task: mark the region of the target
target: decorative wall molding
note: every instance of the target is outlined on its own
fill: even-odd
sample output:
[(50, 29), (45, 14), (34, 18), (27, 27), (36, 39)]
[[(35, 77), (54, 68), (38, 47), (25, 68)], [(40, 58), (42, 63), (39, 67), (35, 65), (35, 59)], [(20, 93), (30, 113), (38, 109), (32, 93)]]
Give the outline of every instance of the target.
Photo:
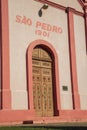
[(70, 58), (71, 77), (72, 89), (72, 93), (73, 105), (73, 109), (78, 109), (79, 111), (80, 107), (80, 99), (78, 89), (78, 84), (77, 75), (76, 58), (75, 43), (74, 28), (74, 18), (73, 13), (71, 8), (68, 8), (68, 26), (69, 40), (69, 44)]
[(78, 0), (82, 7), (84, 11), (84, 15), (85, 23), (85, 30), (86, 42), (86, 54), (87, 52), (87, 0)]
[(11, 109), (11, 98), (10, 83), (10, 63), (9, 58), (10, 60), (9, 53), (9, 24), (8, 9), (8, 0), (1, 0), (0, 3), (1, 9), (0, 7), (1, 22), (1, 71), (2, 69), (1, 74), (1, 97), (2, 95), (1, 100), (1, 109)]
[(34, 110), (33, 101), (33, 95), (32, 97), (33, 93), (33, 89), (32, 85), (33, 87), (32, 74), (32, 52), (34, 48), (34, 47), (38, 46), (38, 45), (43, 47), (47, 49), (46, 50), (51, 53), (51, 56), (53, 56), (53, 62), (54, 74), (53, 72), (54, 78), (53, 77), (54, 83), (54, 93), (55, 97), (54, 104), (55, 107), (53, 108), (55, 109), (54, 112), (55, 115), (58, 116), (58, 111), (61, 110), (60, 94), (59, 78), (59, 72), (58, 61), (58, 57), (56, 52), (53, 46), (48, 42), (44, 40), (39, 39), (34, 41), (29, 45), (27, 52), (27, 72), (28, 88), (28, 105), (30, 110), (32, 111)]
[(48, 0), (33, 0), (44, 4), (48, 4), (48, 5), (58, 9), (60, 9), (64, 11), (68, 10), (66, 9), (69, 8), (70, 8), (73, 13), (81, 16), (85, 16), (84, 15), (82, 12), (78, 11), (73, 8), (69, 7), (66, 7), (56, 3), (52, 2)]

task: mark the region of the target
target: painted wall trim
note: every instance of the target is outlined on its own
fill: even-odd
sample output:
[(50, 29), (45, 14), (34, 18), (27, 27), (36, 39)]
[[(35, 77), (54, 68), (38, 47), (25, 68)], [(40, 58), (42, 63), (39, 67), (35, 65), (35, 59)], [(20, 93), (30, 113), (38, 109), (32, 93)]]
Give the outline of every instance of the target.
[(75, 42), (74, 29), (74, 22), (73, 13), (70, 8), (67, 8), (67, 11), (68, 15), (67, 13), (68, 19), (68, 27), (69, 39), (69, 43), (70, 57), (71, 72), (71, 77), (72, 89), (72, 93), (73, 105), (73, 109), (80, 109), (80, 99), (78, 91), (78, 84), (77, 73), (76, 58)]
[(84, 0), (78, 0), (81, 5), (83, 10), (84, 10), (84, 15), (85, 27), (85, 33), (86, 45), (86, 54), (87, 52), (87, 0), (82, 1)]
[(84, 13), (85, 25), (85, 32), (86, 44), (86, 55), (87, 53), (87, 4), (82, 8), (84, 9)]
[(39, 39), (39, 40), (34, 41), (29, 45), (27, 53), (27, 62), (28, 66), (27, 67), (28, 71), (27, 69), (28, 73), (28, 100), (29, 108), (30, 110), (34, 110), (33, 101), (33, 89), (32, 85), (33, 87), (32, 78), (32, 52), (35, 46), (40, 45), (40, 46), (44, 46), (48, 48), (49, 48), (49, 49), (52, 53), (54, 56), (54, 65), (55, 71), (54, 69), (55, 72), (55, 76), (54, 74), (55, 78), (54, 81), (55, 79), (55, 86), (54, 84), (55, 88), (55, 97), (56, 95), (55, 102), (55, 108), (56, 106), (55, 111), (55, 115), (58, 115), (58, 112), (61, 108), (60, 98), (60, 94), (59, 79), (59, 75), (58, 71), (59, 73), (58, 68), (58, 57), (56, 52), (54, 48), (51, 44), (46, 41), (42, 40)]
[(72, 111), (67, 110), (63, 110), (59, 111), (59, 115), (61, 116), (49, 117), (38, 117), (32, 116), (32, 115), (31, 111), (27, 110), (13, 110), (9, 111), (9, 110), (7, 111), (0, 111), (0, 125), (5, 124), (3, 125), (12, 124), (23, 124), (27, 122), (28, 124), (30, 123), (34, 124), (32, 123), (52, 123), (67, 122), (71, 122), (72, 124), (72, 120), (74, 122), (87, 122), (87, 110), (83, 110), (82, 112), (82, 110), (78, 111), (70, 110)]
[(4, 109), (11, 109), (11, 98), (10, 83), (10, 69), (9, 54), (9, 25), (8, 10), (8, 0), (2, 0), (0, 1), (1, 9), (0, 7), (1, 22), (1, 70), (2, 68), (1, 75), (2, 79), (1, 84), (1, 108)]
[[(33, 0), (44, 4), (48, 4), (48, 5), (58, 9), (60, 9), (64, 11), (66, 11), (67, 7), (65, 7), (59, 4), (57, 4), (48, 0)], [(85, 14), (81, 12), (76, 10), (73, 8), (72, 9), (74, 10), (72, 10), (74, 14), (79, 15), (83, 17), (84, 15)], [(71, 8), (70, 6), (69, 8)]]

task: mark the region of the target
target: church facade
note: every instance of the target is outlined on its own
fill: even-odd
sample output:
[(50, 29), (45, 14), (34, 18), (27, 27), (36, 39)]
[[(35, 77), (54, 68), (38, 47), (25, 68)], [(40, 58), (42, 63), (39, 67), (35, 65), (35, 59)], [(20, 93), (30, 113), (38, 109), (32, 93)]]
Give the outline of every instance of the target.
[(72, 0), (74, 1), (66, 0), (11, 0), (1, 0), (0, 3), (0, 65), (0, 124), (7, 123), (24, 123), (27, 121), (31, 123), (47, 123), (70, 122), (86, 122), (87, 120), (87, 0)]

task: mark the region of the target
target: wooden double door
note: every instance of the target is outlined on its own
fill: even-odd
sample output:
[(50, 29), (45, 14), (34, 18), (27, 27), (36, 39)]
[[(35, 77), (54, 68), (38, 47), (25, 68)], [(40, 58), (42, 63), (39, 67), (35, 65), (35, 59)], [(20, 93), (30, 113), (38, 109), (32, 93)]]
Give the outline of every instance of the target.
[(33, 91), (34, 107), (35, 111), (37, 116), (44, 116), (42, 117), (48, 116), (52, 116), (54, 115), (53, 104), (53, 90), (52, 75), (52, 61), (50, 56), (44, 49), (40, 48), (35, 48), (33, 51), (32, 61), (33, 81)]

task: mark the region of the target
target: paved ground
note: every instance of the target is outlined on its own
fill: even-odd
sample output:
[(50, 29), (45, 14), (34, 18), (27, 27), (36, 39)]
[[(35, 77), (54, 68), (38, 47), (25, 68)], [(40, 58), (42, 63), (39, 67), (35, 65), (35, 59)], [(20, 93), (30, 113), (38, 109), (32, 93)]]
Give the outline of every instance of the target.
[(60, 127), (60, 129), (64, 128), (62, 129), (67, 128), (67, 130), (87, 130), (87, 122), (85, 123), (86, 122), (82, 123), (78, 122), (79, 123), (65, 123), (51, 124), (28, 124), (20, 126), (21, 127), (32, 127), (30, 128), (34, 127), (37, 128), (35, 127), (39, 128), (43, 128), (42, 127), (50, 129), (52, 128), (54, 130), (58, 130)]
[[(64, 123), (50, 124), (27, 124), (19, 125), (15, 125), (16, 127), (25, 128), (46, 128), (46, 130), (48, 129), (49, 130), (49, 129), (56, 130), (63, 129), (64, 130), (87, 130), (87, 122), (81, 123), (82, 122), (78, 122), (74, 123)], [(14, 126), (13, 124), (12, 126)], [(67, 129), (65, 129), (65, 128), (66, 128)]]
[(87, 127), (87, 122), (83, 122), (82, 124), (82, 122), (70, 123), (66, 122), (68, 123), (59, 123), (55, 124), (57, 123), (53, 124), (25, 124), (22, 126), (51, 126), (55, 127), (58, 126), (56, 127), (60, 126), (58, 127), (63, 126), (61, 127), (70, 126), (82, 126)]

